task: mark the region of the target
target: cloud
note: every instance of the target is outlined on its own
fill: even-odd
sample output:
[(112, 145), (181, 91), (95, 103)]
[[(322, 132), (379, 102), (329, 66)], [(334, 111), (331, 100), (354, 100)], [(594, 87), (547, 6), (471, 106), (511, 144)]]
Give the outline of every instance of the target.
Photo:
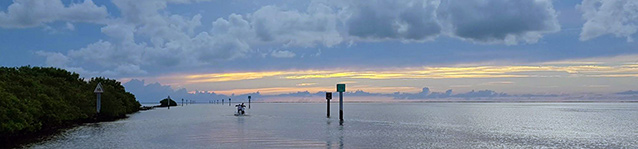
[(270, 45), (290, 47), (290, 46), (305, 47), (313, 47), (318, 45), (322, 45), (328, 47), (341, 43), (343, 39), (337, 29), (337, 17), (334, 11), (331, 7), (321, 4), (311, 3), (308, 7), (306, 11), (286, 10), (279, 7), (270, 5), (264, 6), (252, 13), (245, 15), (232, 14), (228, 16), (228, 19), (220, 18), (213, 22), (212, 34), (216, 36), (240, 40), (251, 45)]
[(92, 0), (86, 0), (82, 3), (73, 3), (66, 7), (60, 0), (15, 0), (8, 8), (6, 12), (0, 12), (0, 27), (7, 28), (23, 28), (34, 27), (57, 21), (85, 22), (94, 23), (99, 23), (104, 21), (107, 19), (108, 13), (106, 7), (95, 5)]
[(169, 3), (187, 3), (191, 1), (139, 1), (133, 2), (114, 0), (114, 4), (122, 11), (122, 17), (108, 20), (100, 30), (110, 38), (92, 43), (83, 48), (68, 51), (66, 55), (74, 62), (75, 66), (87, 66), (84, 64), (93, 64), (107, 70), (102, 73), (103, 75), (116, 76), (146, 74), (146, 69), (192, 65), (197, 66), (243, 57), (249, 50), (249, 46), (243, 38), (220, 35), (212, 35), (207, 32), (194, 33), (195, 28), (201, 26), (201, 15), (197, 14), (189, 17), (162, 12)]
[(464, 93), (453, 95), (455, 97), (468, 98), (485, 97), (506, 97), (510, 95), (503, 93), (497, 93), (496, 91), (490, 90), (482, 90), (476, 91), (472, 90), (472, 91), (465, 93)]
[[(248, 96), (252, 96), (253, 101), (257, 100), (272, 101), (281, 101), (275, 99), (279, 99), (283, 97), (294, 97), (295, 101), (301, 99), (316, 99), (320, 101), (326, 101), (321, 97), (325, 97), (325, 92), (334, 90), (334, 86), (322, 86), (310, 87), (306, 86), (288, 87), (245, 88), (237, 89), (210, 91), (187, 91), (185, 88), (175, 89), (169, 85), (163, 85), (159, 83), (155, 83), (145, 84), (144, 80), (133, 79), (123, 84), (126, 90), (136, 95), (137, 99), (143, 102), (150, 102), (155, 103), (160, 99), (170, 96), (174, 99), (181, 99), (194, 100), (200, 102), (204, 102), (212, 100), (226, 99), (231, 98), (235, 101), (246, 101)], [(612, 99), (635, 100), (632, 95), (636, 95), (638, 91), (629, 91), (614, 93), (609, 95), (593, 94), (588, 95), (578, 94), (573, 95), (565, 94), (549, 94), (545, 93), (537, 94), (508, 94), (487, 89), (477, 91), (473, 90), (465, 92), (455, 93), (450, 89), (440, 92), (432, 91), (427, 87), (421, 88), (419, 93), (415, 91), (419, 90), (413, 87), (402, 87), (398, 86), (394, 87), (358, 86), (351, 86), (352, 91), (345, 92), (346, 96), (357, 97), (364, 97), (368, 98), (372, 96), (381, 97), (388, 97), (396, 99), (413, 99), (418, 100), (422, 99), (453, 100), (506, 100), (513, 101), (517, 100), (536, 101), (547, 101), (582, 100), (603, 99), (607, 100)], [(410, 92), (396, 92), (397, 90)], [(314, 100), (307, 100), (306, 102), (311, 102)], [(623, 96), (614, 96), (614, 94)], [(416, 93), (408, 93), (413, 91)], [(333, 96), (338, 96), (334, 93)]]
[(69, 58), (61, 53), (55, 52), (37, 51), (35, 54), (46, 57), (45, 63), (47, 66), (60, 67), (66, 67), (67, 63), (69, 63)]
[[(453, 67), (434, 67), (402, 68), (379, 70), (328, 70), (330, 71), (312, 70), (276, 71), (250, 72), (216, 73), (202, 74), (189, 74), (173, 75), (161, 77), (163, 81), (174, 82), (178, 82), (183, 85), (187, 84), (238, 81), (244, 80), (269, 79), (296, 80), (321, 79), (330, 79), (334, 78), (343, 79), (359, 79), (380, 80), (403, 79), (452, 79), (475, 78), (559, 78), (590, 77), (594, 78), (601, 77), (638, 77), (638, 65), (634, 64), (612, 64), (604, 63), (599, 65), (582, 65), (578, 64), (570, 65), (520, 66), (475, 66)], [(519, 84), (512, 81), (491, 81), (481, 85), (512, 85)], [(353, 84), (352, 80), (339, 83)], [(470, 87), (464, 85), (459, 87)]]
[(67, 21), (66, 25), (65, 25), (68, 30), (74, 31), (75, 29), (75, 27), (72, 23), (68, 22)]
[[(462, 3), (452, 3), (447, 0), (403, 0), (397, 1), (375, 0), (373, 1), (312, 1), (305, 11), (287, 10), (272, 5), (264, 6), (252, 13), (244, 16), (235, 14), (229, 15), (229, 20), (219, 19), (213, 23), (215, 32), (227, 33), (232, 32), (233, 37), (243, 36), (239, 39), (245, 39), (250, 45), (269, 44), (289, 46), (311, 47), (321, 45), (329, 47), (341, 43), (345, 40), (355, 40), (372, 41), (385, 40), (414, 41), (418, 42), (432, 40), (442, 34), (480, 43), (493, 43), (516, 44), (520, 42), (535, 43), (545, 34), (560, 31), (560, 26), (556, 18), (557, 14), (551, 2), (546, 0), (526, 1), (512, 1), (508, 0), (488, 1), (473, 0)], [(503, 9), (491, 9), (495, 7)]]
[(510, 81), (499, 81), (495, 82), (488, 82), (483, 85), (507, 85), (514, 84), (514, 82)]
[(461, 3), (448, 0), (402, 0), (396, 1), (375, 0), (371, 1), (348, 1), (344, 4), (336, 6), (341, 7), (340, 15), (347, 31), (348, 36), (364, 40), (388, 40), (411, 41), (425, 41), (432, 40), (442, 34), (478, 43), (499, 44), (513, 45), (521, 42), (528, 43), (536, 43), (544, 34), (557, 32), (561, 29), (557, 19), (557, 14), (550, 0), (494, 0), (490, 1), (476, 0), (469, 0)]
[(305, 12), (294, 11), (290, 10), (282, 10), (281, 8), (274, 6), (265, 6), (249, 15), (250, 22), (254, 29), (256, 35), (259, 40), (263, 42), (281, 43), (287, 46), (291, 46), (312, 47), (319, 44), (329, 47), (342, 42), (342, 38), (337, 30), (337, 17), (335, 11), (330, 7), (320, 3), (311, 3)]
[(520, 42), (535, 43), (541, 38), (543, 34), (556, 32), (560, 30), (560, 26), (557, 20), (557, 15), (550, 0), (473, 0), (458, 2), (447, 0), (443, 0), (438, 10), (438, 16), (449, 31), (451, 35), (470, 41), (482, 43), (493, 43), (516, 44)]
[(72, 50), (68, 52), (68, 56), (74, 58), (87, 62), (100, 65), (106, 67), (114, 67), (122, 64), (126, 64), (131, 61), (142, 60), (138, 57), (132, 57), (139, 54), (129, 53), (133, 50), (123, 50), (110, 42), (106, 41), (98, 41), (78, 50)]
[[(254, 49), (261, 47), (289, 48), (294, 47), (332, 47), (347, 41), (365, 41), (394, 40), (405, 42), (421, 42), (435, 39), (441, 35), (456, 37), (478, 43), (495, 43), (516, 44), (520, 42), (533, 43), (539, 40), (544, 34), (554, 32), (559, 28), (551, 2), (545, 0), (521, 1), (498, 0), (486, 2), (475, 0), (459, 3), (451, 3), (447, 0), (353, 1), (311, 1), (304, 10), (289, 9), (273, 5), (262, 6), (253, 12), (245, 14), (233, 14), (214, 20), (211, 28), (202, 28), (202, 15), (198, 14), (191, 15), (175, 14), (166, 10), (169, 5), (199, 2), (199, 0), (142, 0), (138, 1), (120, 0), (112, 0), (121, 16), (109, 16), (106, 7), (97, 7), (91, 0), (65, 7), (58, 1), (35, 1), (17, 0), (6, 13), (0, 12), (0, 21), (21, 12), (26, 3), (35, 8), (60, 9), (66, 10), (45, 15), (26, 15), (37, 19), (31, 19), (30, 23), (23, 23), (22, 27), (36, 26), (57, 20), (68, 21), (67, 28), (74, 29), (72, 22), (89, 22), (103, 25), (100, 30), (107, 37), (77, 49), (73, 49), (61, 54), (67, 58), (66, 67), (81, 68), (85, 71), (106, 70), (99, 73), (111, 76), (128, 76), (144, 74), (151, 70), (158, 71), (162, 69), (206, 67), (228, 61), (249, 57), (256, 53)], [(297, 56), (293, 50), (277, 50), (265, 54), (278, 58)], [(359, 74), (353, 77), (374, 78), (388, 78), (400, 74)], [(91, 18), (76, 13), (91, 14)], [(40, 3), (52, 3), (46, 7)], [(16, 17), (24, 20), (31, 17)]]
[(295, 57), (296, 54), (290, 51), (284, 50), (275, 50), (274, 52), (273, 50), (271, 54), (269, 54), (273, 57), (280, 58), (290, 58)]
[(115, 73), (107, 70), (103, 72), (91, 71), (86, 70), (82, 68), (78, 67), (69, 66), (69, 63), (73, 63), (72, 62), (69, 57), (61, 53), (57, 52), (36, 51), (35, 54), (41, 56), (46, 57), (45, 62), (46, 66), (62, 68), (72, 72), (75, 72), (82, 75), (83, 76), (94, 76), (111, 73)]
[(616, 93), (616, 94), (625, 95), (638, 95), (638, 91), (628, 90), (629, 91), (625, 91)]
[(618, 37), (625, 37), (629, 42), (634, 41), (632, 37), (638, 30), (638, 1), (632, 0), (583, 0), (581, 4), (576, 7), (583, 12), (582, 18), (586, 20), (580, 35), (580, 40), (585, 41), (607, 34), (612, 34)]
[(142, 71), (138, 65), (129, 64), (125, 64), (127, 65), (121, 65), (116, 68), (115, 71), (119, 73), (128, 74), (147, 74), (147, 72), (143, 70)]
[(386, 39), (394, 39), (410, 41), (416, 41), (431, 40), (441, 33), (441, 27), (437, 20), (435, 11), (438, 6), (437, 2), (431, 0), (425, 1), (403, 0), (394, 1), (376, 0), (370, 1), (353, 1), (343, 10), (342, 15), (346, 15), (345, 24), (349, 35), (363, 39), (377, 40)]
[(476, 91), (472, 90), (468, 92), (464, 93), (452, 94), (452, 89), (447, 90), (444, 92), (430, 92), (429, 88), (428, 87), (424, 87), (421, 92), (417, 93), (402, 93), (396, 92), (392, 94), (379, 94), (382, 96), (391, 96), (395, 98), (396, 99), (423, 99), (446, 98), (485, 98), (504, 97), (508, 97), (512, 96), (504, 93), (497, 93), (496, 91), (490, 90), (482, 90)]
[[(68, 51), (66, 56), (78, 66), (82, 64), (95, 64), (109, 70), (106, 74), (115, 76), (124, 75), (146, 74), (145, 69), (156, 67), (200, 66), (245, 57), (251, 52), (251, 45), (265, 45), (310, 47), (318, 45), (331, 46), (341, 42), (341, 38), (336, 29), (336, 17), (331, 8), (321, 4), (313, 4), (304, 12), (284, 10), (275, 6), (265, 6), (254, 12), (245, 16), (234, 14), (229, 15), (227, 19), (220, 18), (212, 22), (212, 27), (209, 32), (204, 31), (196, 33), (195, 28), (200, 27), (202, 15), (197, 14), (189, 17), (163, 12), (169, 3), (187, 3), (192, 1), (143, 1), (135, 2), (116, 0), (112, 1), (120, 10), (122, 14), (121, 18), (111, 18), (101, 30), (109, 39), (101, 40), (80, 49)], [(277, 57), (295, 57), (294, 53), (290, 51), (273, 51), (270, 56)]]
[(188, 75), (174, 76), (168, 78), (177, 79), (183, 79), (182, 81), (190, 83), (216, 82), (233, 81), (241, 80), (256, 79), (281, 75), (287, 73), (285, 72), (240, 72), (236, 73), (225, 73), (203, 74)]
[(298, 83), (300, 84), (296, 84), (296, 86), (311, 86), (317, 84), (315, 83)]
[(212, 21), (212, 26), (211, 33), (221, 37), (236, 39), (240, 39), (250, 41), (254, 41), (256, 37), (255, 32), (249, 21), (244, 16), (236, 14), (230, 14), (227, 19), (219, 18), (213, 22)]
[(186, 89), (182, 88), (175, 90), (169, 85), (163, 85), (159, 83), (155, 83), (145, 84), (144, 80), (133, 79), (123, 84), (127, 91), (133, 93), (140, 102), (154, 103), (169, 96), (173, 99), (177, 101), (177, 99), (193, 100), (197, 100), (201, 102), (206, 101), (213, 99), (221, 99), (228, 98), (228, 96), (217, 94), (213, 92), (204, 92), (196, 91), (193, 93), (189, 93)]

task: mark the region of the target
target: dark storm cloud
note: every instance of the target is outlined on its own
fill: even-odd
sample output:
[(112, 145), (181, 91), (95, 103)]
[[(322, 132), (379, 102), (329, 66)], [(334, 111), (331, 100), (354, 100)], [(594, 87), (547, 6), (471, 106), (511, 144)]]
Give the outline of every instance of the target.
[(438, 14), (441, 21), (448, 25), (452, 35), (464, 39), (476, 42), (489, 43), (498, 43), (515, 44), (521, 41), (529, 43), (536, 43), (542, 36), (542, 34), (556, 32), (560, 30), (560, 26), (556, 18), (557, 14), (553, 8), (551, 1), (541, 0), (491, 0), (487, 1), (479, 0), (460, 1), (450, 0), (443, 0), (438, 10)]
[(347, 27), (349, 35), (366, 39), (389, 39), (412, 40), (425, 40), (435, 38), (441, 31), (441, 27), (437, 21), (434, 11), (437, 6), (423, 1), (378, 1), (367, 1), (353, 2), (353, 7), (349, 7), (346, 11), (350, 16), (345, 23)]

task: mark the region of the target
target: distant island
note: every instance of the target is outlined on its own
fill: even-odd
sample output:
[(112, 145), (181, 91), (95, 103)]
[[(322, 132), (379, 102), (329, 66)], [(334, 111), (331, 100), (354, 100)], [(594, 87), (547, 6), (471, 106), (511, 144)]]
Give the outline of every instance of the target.
[[(10, 147), (13, 145), (19, 144), (47, 133), (53, 133), (63, 128), (67, 128), (74, 125), (89, 122), (94, 122), (114, 120), (126, 117), (126, 114), (137, 112), (141, 106), (133, 94), (126, 92), (121, 83), (115, 80), (101, 77), (93, 78), (87, 80), (80, 78), (79, 74), (70, 72), (63, 69), (48, 67), (38, 67), (25, 66), (21, 67), (0, 67), (0, 141), (0, 147)], [(101, 96), (101, 112), (98, 114), (96, 110), (96, 96), (93, 92), (98, 83), (101, 83), (104, 91)]]
[[(160, 105), (156, 107), (164, 107), (173, 106), (177, 106), (177, 104), (174, 100), (167, 98), (164, 99), (160, 101)], [(168, 101), (170, 101), (170, 105), (169, 103)]]

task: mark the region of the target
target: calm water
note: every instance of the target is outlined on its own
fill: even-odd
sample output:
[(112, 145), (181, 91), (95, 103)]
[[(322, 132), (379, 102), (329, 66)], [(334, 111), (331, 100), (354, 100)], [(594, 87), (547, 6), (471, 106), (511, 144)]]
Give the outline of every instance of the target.
[(416, 103), (363, 103), (359, 104), (349, 103), (344, 105), (345, 121), (343, 126), (339, 126), (338, 113), (338, 104), (332, 104), (332, 114), (330, 120), (325, 117), (325, 104), (288, 104), (262, 103), (253, 105), (247, 112), (248, 116), (237, 117), (233, 115), (235, 109), (226, 105), (191, 105), (166, 109), (158, 109), (132, 114), (130, 118), (113, 122), (90, 124), (71, 129), (46, 141), (27, 146), (34, 148), (484, 148), (526, 148), (531, 147), (582, 148), (638, 148), (638, 103)]

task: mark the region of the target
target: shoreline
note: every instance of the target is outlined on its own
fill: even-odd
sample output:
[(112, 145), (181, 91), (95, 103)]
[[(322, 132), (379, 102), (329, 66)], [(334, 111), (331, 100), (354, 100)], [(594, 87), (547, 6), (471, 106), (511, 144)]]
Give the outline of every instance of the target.
[[(66, 122), (59, 126), (55, 126), (44, 128), (38, 131), (30, 133), (26, 133), (17, 135), (5, 136), (0, 136), (0, 148), (16, 148), (25, 147), (30, 144), (40, 142), (51, 138), (52, 137), (70, 129), (87, 124), (105, 122), (109, 122), (116, 121), (129, 118), (128, 114), (122, 116), (115, 117), (95, 116), (90, 118), (71, 121)], [(129, 113), (130, 114), (134, 114), (139, 112)]]
[(8, 136), (0, 136), (0, 148), (16, 148), (25, 147), (30, 144), (40, 142), (49, 139), (54, 136), (62, 133), (70, 129), (87, 124), (92, 124), (104, 122), (111, 122), (125, 119), (129, 118), (128, 114), (135, 114), (141, 111), (153, 110), (154, 108), (163, 107), (167, 106), (154, 105), (156, 106), (141, 106), (138, 111), (131, 113), (126, 114), (122, 116), (113, 117), (101, 116), (94, 116), (90, 118), (71, 121), (69, 121), (62, 125), (58, 126), (44, 128), (36, 132), (22, 134), (18, 135)]

